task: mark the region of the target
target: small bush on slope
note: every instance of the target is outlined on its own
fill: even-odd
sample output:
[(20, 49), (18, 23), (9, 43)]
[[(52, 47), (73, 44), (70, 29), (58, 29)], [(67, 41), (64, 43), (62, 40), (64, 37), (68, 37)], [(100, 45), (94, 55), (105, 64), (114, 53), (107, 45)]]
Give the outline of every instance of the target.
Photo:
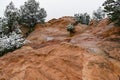
[(70, 34), (71, 37), (75, 32), (75, 27), (71, 24), (70, 23), (67, 27), (67, 30)]

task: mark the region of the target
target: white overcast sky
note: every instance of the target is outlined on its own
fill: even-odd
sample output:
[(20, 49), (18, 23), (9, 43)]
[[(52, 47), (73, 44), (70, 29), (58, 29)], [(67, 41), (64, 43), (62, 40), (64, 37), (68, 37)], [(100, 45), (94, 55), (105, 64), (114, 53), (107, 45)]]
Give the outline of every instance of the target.
[[(45, 8), (45, 9), (47, 12), (47, 20), (54, 18), (58, 18), (64, 16), (72, 16), (76, 13), (80, 13), (89, 12), (87, 13), (92, 14), (93, 10), (95, 10), (102, 5), (102, 3), (106, 0), (37, 0), (35, 1), (39, 1), (40, 5), (40, 7)], [(13, 1), (15, 5), (17, 8), (21, 5), (23, 5), (25, 1), (26, 1), (28, 0), (1, 0), (0, 3), (0, 16), (3, 16), (3, 12), (4, 12), (6, 5), (7, 5), (12, 1)]]

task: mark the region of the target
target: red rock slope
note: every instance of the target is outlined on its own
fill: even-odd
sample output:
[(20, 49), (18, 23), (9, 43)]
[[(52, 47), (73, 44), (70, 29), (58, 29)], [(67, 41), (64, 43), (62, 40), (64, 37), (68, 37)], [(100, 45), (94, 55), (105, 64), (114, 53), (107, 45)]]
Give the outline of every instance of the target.
[[(68, 17), (64, 17), (54, 21), (48, 24), (48, 23), (44, 25), (37, 25), (35, 31), (31, 33), (29, 37), (26, 39), (30, 40), (30, 43), (15, 51), (7, 54), (4, 56), (0, 58), (0, 80), (120, 80), (120, 62), (118, 59), (109, 57), (106, 53), (101, 47), (100, 43), (103, 41), (106, 43), (104, 39), (101, 39), (101, 34), (97, 34), (97, 35), (93, 33), (88, 29), (84, 29), (84, 33), (82, 30), (76, 32), (75, 36), (71, 37), (67, 36), (69, 35), (67, 31), (66, 30), (66, 25), (73, 22), (73, 18)], [(83, 26), (81, 25), (77, 25), (81, 27)], [(120, 55), (117, 53), (116, 53), (116, 54)], [(63, 24), (66, 23), (68, 24)], [(81, 29), (83, 28), (78, 28)]]

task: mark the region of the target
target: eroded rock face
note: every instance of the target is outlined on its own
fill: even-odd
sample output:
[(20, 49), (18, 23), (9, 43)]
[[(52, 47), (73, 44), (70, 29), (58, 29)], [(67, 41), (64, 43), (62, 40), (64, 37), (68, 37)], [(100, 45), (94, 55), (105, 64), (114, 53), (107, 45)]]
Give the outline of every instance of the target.
[[(103, 22), (105, 26), (106, 25), (104, 21), (107, 21), (105, 20), (100, 22), (100, 26), (99, 26), (94, 29), (91, 30), (88, 26), (84, 25), (77, 25), (76, 29), (77, 29), (75, 34), (73, 37), (69, 37), (69, 34), (66, 29), (66, 25), (75, 21), (73, 19), (72, 17), (65, 17), (58, 19), (54, 19), (50, 21), (44, 25), (37, 25), (34, 31), (29, 35), (27, 39), (30, 42), (21, 48), (15, 51), (7, 54), (2, 57), (0, 57), (0, 80), (120, 80), (120, 61), (119, 59), (120, 55), (119, 51), (120, 49), (119, 45), (120, 45), (119, 41), (118, 41), (120, 38), (118, 34), (112, 34), (109, 36), (105, 37), (104, 38), (102, 33), (108, 33), (111, 28), (109, 28), (109, 26), (105, 27), (101, 27)], [(102, 30), (99, 28), (103, 28)]]
[[(6, 55), (0, 59), (0, 79), (3, 80), (119, 80), (119, 74), (115, 71), (114, 64), (120, 65), (116, 62), (112, 63), (108, 58), (101, 56), (100, 56), (86, 52), (87, 51), (77, 46), (72, 45), (67, 43), (62, 43), (58, 45), (49, 46), (35, 50), (33, 48), (26, 46), (7, 55)], [(118, 67), (119, 68), (120, 70), (120, 67)]]

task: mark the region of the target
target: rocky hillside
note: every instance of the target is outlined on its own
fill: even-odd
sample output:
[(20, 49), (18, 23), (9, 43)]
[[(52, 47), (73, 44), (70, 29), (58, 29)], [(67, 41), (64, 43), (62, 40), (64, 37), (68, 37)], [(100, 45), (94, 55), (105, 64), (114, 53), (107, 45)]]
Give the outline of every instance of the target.
[(11, 52), (7, 54), (0, 58), (0, 80), (120, 80), (120, 29), (119, 27), (115, 27), (111, 22), (109, 25), (109, 21), (107, 19), (103, 20), (98, 24), (94, 27), (94, 21), (90, 26), (82, 25), (80, 24), (76, 26), (76, 32), (74, 36), (69, 38), (69, 34), (66, 30), (66, 26), (70, 23), (74, 23), (74, 19), (71, 17), (63, 17), (59, 19), (53, 19), (49, 21), (45, 24), (43, 25), (39, 24), (36, 26), (34, 31), (27, 37), (28, 43), (21, 48), (13, 52)]

